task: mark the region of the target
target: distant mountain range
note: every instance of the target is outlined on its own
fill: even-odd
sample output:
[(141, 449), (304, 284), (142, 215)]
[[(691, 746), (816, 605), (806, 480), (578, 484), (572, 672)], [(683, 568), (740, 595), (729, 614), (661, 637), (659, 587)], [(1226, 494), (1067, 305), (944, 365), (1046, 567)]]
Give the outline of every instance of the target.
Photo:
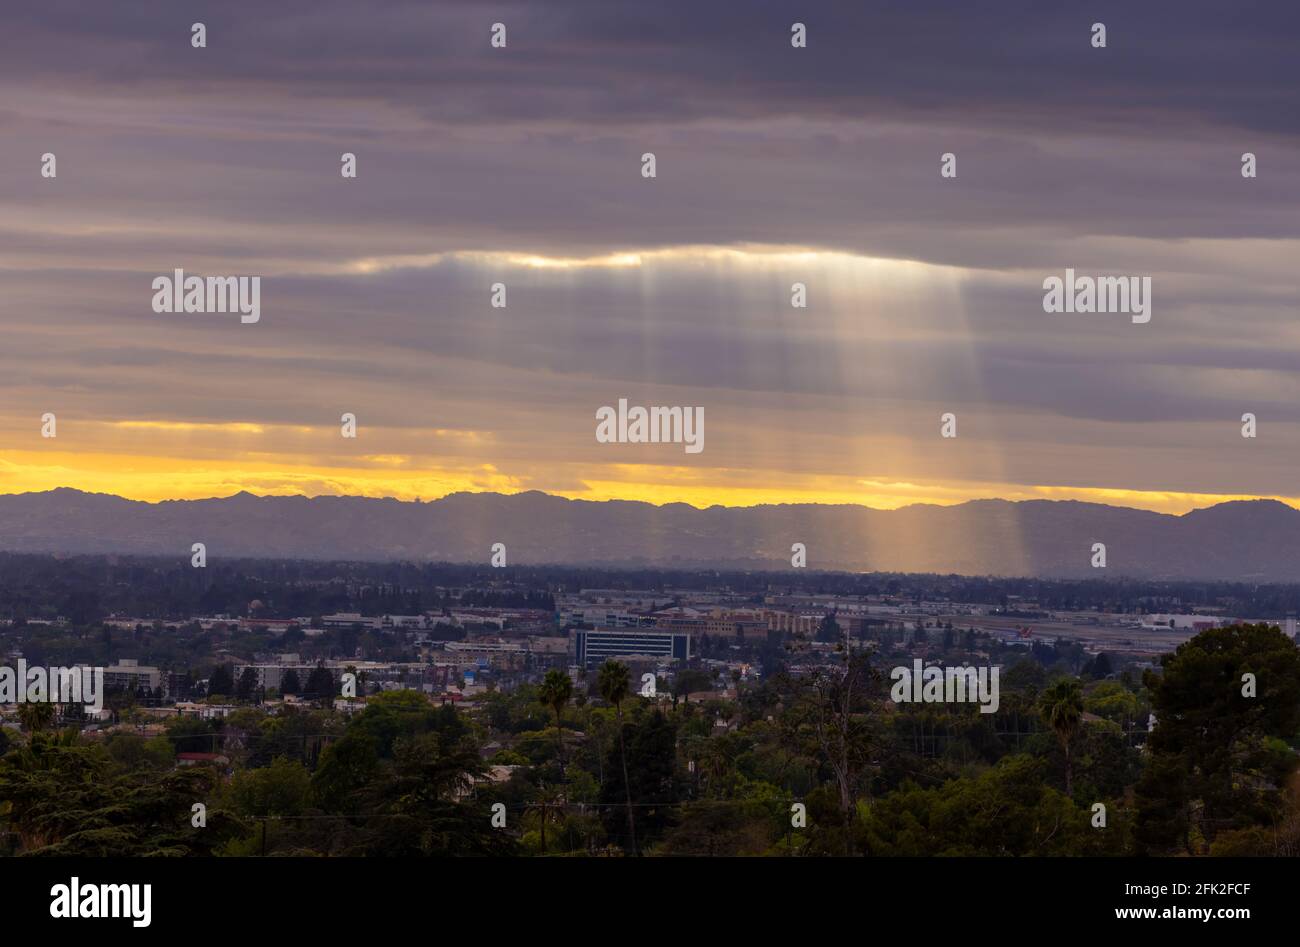
[[(1060, 577), (1300, 581), (1300, 511), (1273, 500), (1232, 501), (1179, 516), (1077, 501), (973, 501), (954, 506), (917, 505), (889, 511), (851, 505), (796, 504), (698, 509), (684, 504), (571, 500), (534, 491), (519, 494), (457, 493), (429, 503), (355, 497), (260, 497), (244, 492), (226, 498), (149, 503), (62, 488), (46, 492), (0, 496), (0, 549), (11, 551), (189, 556), (192, 542), (205, 542), (209, 559), (231, 557), (488, 562), (493, 543), (505, 543), (509, 564), (544, 564), (789, 569), (792, 543), (806, 544), (808, 569)], [(1107, 568), (1090, 566), (1096, 541), (1106, 544)]]

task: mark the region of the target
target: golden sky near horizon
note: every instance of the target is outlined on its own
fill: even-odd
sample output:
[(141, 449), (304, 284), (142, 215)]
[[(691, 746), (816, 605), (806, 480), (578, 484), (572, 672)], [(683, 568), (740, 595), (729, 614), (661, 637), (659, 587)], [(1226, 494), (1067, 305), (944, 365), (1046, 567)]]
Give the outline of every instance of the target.
[[(1032, 391), (1020, 400), (980, 361), (996, 357), (997, 319), (977, 330), (967, 301), (973, 292), (1002, 293), (1021, 277), (801, 248), (666, 248), (585, 259), (475, 253), (343, 261), (323, 273), (282, 275), (284, 283), (321, 281), (320, 298), (353, 281), (418, 280), (452, 287), (452, 309), (473, 330), (449, 339), (448, 348), (423, 344), (420, 308), (392, 319), (392, 335), (355, 325), (323, 301), (332, 331), (310, 339), (310, 308), (290, 327), (277, 326), (276, 296), (267, 292), (265, 322), (244, 326), (235, 315), (136, 314), (143, 346), (123, 346), (110, 331), (51, 320), (22, 329), (33, 357), (12, 371), (54, 378), (68, 361), (76, 364), (77, 382), (29, 387), (0, 414), (7, 449), (0, 451), (0, 491), (11, 493), (69, 487), (149, 501), (252, 494), (356, 495), (430, 500), (456, 491), (544, 491), (572, 498), (740, 506), (768, 503), (854, 503), (878, 508), (990, 498), (1083, 500), (1177, 514), (1227, 500), (1265, 496), (1295, 503), (1286, 490), (1236, 491), (1240, 424), (1187, 418), (1137, 424), (1124, 416), (1078, 417), (1055, 389)], [(703, 450), (691, 454), (680, 444), (598, 443), (595, 409), (623, 398), (634, 404), (700, 406), (705, 418)], [(519, 308), (538, 306), (540, 326), (511, 327), (509, 312), (467, 313), (466, 282), (488, 285), (490, 273), (506, 281)], [(820, 296), (818, 311), (784, 312), (785, 279), (794, 271)], [(589, 327), (572, 309), (586, 278), (614, 317)], [(696, 347), (729, 349), (730, 365), (694, 358)], [(957, 416), (957, 438), (939, 436), (945, 408)], [(343, 411), (357, 415), (357, 438), (344, 438), (341, 424)], [(699, 299), (714, 307), (717, 327), (700, 326)], [(55, 437), (41, 437), (41, 415), (55, 414)], [(1207, 437), (1219, 439), (1217, 451), (1197, 454)], [(903, 325), (893, 314), (911, 307)]]
[[(0, 480), (8, 493), (36, 492), (70, 485), (87, 492), (108, 493), (143, 502), (220, 497), (246, 491), (260, 495), (348, 495), (429, 501), (456, 491), (514, 493), (529, 487), (490, 464), (423, 469), (409, 456), (361, 456), (356, 463), (314, 467), (295, 456), (254, 460), (194, 460), (186, 457), (50, 452), (0, 453)], [(856, 504), (890, 510), (915, 503), (947, 505), (991, 497), (1013, 500), (1077, 500), (1177, 514), (1231, 500), (1252, 499), (1256, 496), (1131, 491), (1099, 488), (987, 483), (921, 483), (810, 476), (793, 483), (782, 472), (716, 471), (701, 483), (701, 472), (635, 464), (611, 466), (583, 479), (583, 488), (547, 491), (575, 500), (640, 500), (656, 504), (686, 503), (696, 507), (797, 503)], [(1270, 497), (1300, 508), (1300, 497)], [(780, 487), (763, 486), (762, 481), (787, 484)], [(333, 431), (319, 431), (322, 440)]]

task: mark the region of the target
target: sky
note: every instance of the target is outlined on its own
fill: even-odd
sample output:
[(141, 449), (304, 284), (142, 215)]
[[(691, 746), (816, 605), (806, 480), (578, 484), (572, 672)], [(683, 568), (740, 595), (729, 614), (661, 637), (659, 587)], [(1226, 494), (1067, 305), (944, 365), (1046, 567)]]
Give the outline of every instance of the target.
[[(988, 497), (1082, 499), (1177, 513), (1244, 496), (1300, 501), (1300, 272), (1299, 7), (1271, 2), (1086, 3), (556, 2), (44, 2), (7, 10), (0, 69), (0, 494), (69, 487), (148, 500), (252, 493), (436, 498), (451, 492), (540, 490), (574, 498), (725, 504), (847, 502), (887, 508)], [(1151, 321), (1140, 325), (1122, 313), (1045, 313), (1043, 281), (1071, 267), (1081, 274), (1152, 277)], [(190, 275), (260, 276), (261, 320), (243, 325), (237, 314), (153, 312), (152, 280), (180, 268)], [(598, 443), (596, 411), (618, 404), (703, 407), (705, 445)], [(806, 24), (807, 48), (791, 47), (792, 23)], [(357, 178), (340, 175), (342, 153), (356, 154)], [(792, 283), (807, 286), (807, 308), (791, 307)], [(507, 307), (491, 307), (492, 284), (507, 285)], [(956, 155), (956, 178), (940, 176), (942, 154)], [(955, 414), (957, 437), (940, 437), (943, 414)], [(1242, 177), (1242, 153), (1256, 155), (1257, 177)], [(342, 414), (356, 415), (357, 438), (342, 437)], [(1091, 45), (1093, 22), (1106, 24), (1106, 48)], [(191, 46), (193, 23), (206, 25), (207, 47)], [(1257, 437), (1242, 437), (1242, 414), (1256, 415)], [(506, 25), (506, 47), (491, 46), (493, 23)], [(43, 154), (56, 155), (57, 176), (41, 176)], [(656, 155), (656, 177), (641, 175), (645, 152)], [(44, 414), (56, 415), (56, 437), (42, 437)]]

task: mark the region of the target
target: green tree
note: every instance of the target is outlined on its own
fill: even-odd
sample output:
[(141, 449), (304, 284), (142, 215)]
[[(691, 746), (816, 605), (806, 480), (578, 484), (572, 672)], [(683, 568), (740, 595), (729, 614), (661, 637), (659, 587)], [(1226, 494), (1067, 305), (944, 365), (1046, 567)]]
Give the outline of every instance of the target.
[(42, 732), (50, 726), (55, 716), (53, 704), (43, 701), (38, 702), (23, 702), (18, 704), (18, 716), (21, 728), (30, 734)]
[(273, 760), (269, 766), (237, 772), (230, 781), (228, 792), (232, 807), (239, 815), (259, 818), (293, 816), (301, 815), (309, 805), (311, 794), (311, 776), (301, 763), (280, 757)]
[(1127, 813), (1118, 805), (1108, 804), (1110, 823), (1103, 833), (1090, 826), (1090, 812), (1044, 782), (1046, 762), (1027, 755), (1010, 755), (979, 775), (948, 780), (937, 786), (922, 788), (911, 782), (863, 807), (860, 827), (869, 851), (881, 856), (1050, 856), (1120, 854), (1128, 825)]
[(1044, 720), (1052, 729), (1061, 745), (1065, 760), (1065, 791), (1067, 796), (1073, 796), (1073, 773), (1072, 744), (1079, 731), (1082, 722), (1083, 704), (1079, 682), (1072, 678), (1062, 678), (1048, 687), (1039, 697), (1039, 710)]
[(317, 702), (323, 707), (332, 706), (336, 691), (335, 679), (331, 671), (319, 663), (309, 674), (304, 691), (304, 696)]
[(1144, 675), (1158, 723), (1148, 739), (1149, 763), (1136, 789), (1138, 812), (1136, 835), (1141, 851), (1160, 852), (1178, 846), (1193, 854), (1204, 850), (1220, 832), (1275, 825), (1284, 805), (1283, 788), (1297, 769), (1296, 754), (1282, 741), (1293, 738), (1300, 724), (1300, 649), (1275, 626), (1256, 624), (1212, 629), (1198, 634), (1162, 660), (1162, 673)]
[(680, 698), (689, 701), (689, 693), (712, 690), (713, 679), (706, 671), (698, 669), (685, 669), (675, 674), (671, 689), (671, 693), (675, 701)]
[(777, 682), (787, 708), (781, 719), (785, 741), (795, 749), (817, 759), (833, 776), (845, 853), (853, 854), (855, 844), (852, 829), (859, 797), (867, 791), (870, 772), (877, 767), (882, 745), (873, 711), (880, 694), (881, 675), (872, 665), (867, 650), (842, 650), (838, 664), (815, 667), (811, 672), (795, 675), (783, 674)]
[(354, 716), (348, 728), (349, 733), (370, 735), (375, 741), (378, 755), (386, 760), (393, 757), (396, 741), (400, 738), (435, 733), (441, 747), (449, 748), (467, 734), (468, 728), (453, 706), (445, 705), (436, 708), (425, 694), (412, 690), (396, 690), (373, 695), (368, 701), (364, 710)]
[(539, 701), (555, 712), (557, 735), (557, 758), (561, 767), (563, 767), (564, 752), (562, 722), (562, 715), (573, 694), (572, 681), (566, 673), (556, 668), (547, 672), (538, 692)]
[(1088, 712), (1120, 724), (1123, 729), (1129, 729), (1138, 718), (1140, 708), (1139, 697), (1118, 681), (1102, 681), (1090, 689), (1085, 696), (1084, 707)]
[(563, 796), (555, 789), (544, 784), (539, 784), (525, 810), (526, 814), (535, 817), (539, 830), (541, 855), (548, 852), (547, 832), (548, 823), (561, 820), (563, 810)]
[(606, 661), (600, 668), (598, 678), (598, 688), (602, 698), (615, 707), (616, 712), (621, 764), (625, 792), (626, 810), (631, 852), (637, 853), (636, 833), (631, 794), (631, 785), (628, 775), (627, 758), (622, 709), (622, 703), (629, 695), (629, 680), (630, 670), (627, 665), (616, 661)]
[(194, 716), (178, 716), (167, 719), (164, 724), (169, 740), (175, 747), (176, 752), (216, 752), (219, 746), (220, 738), (214, 729), (215, 721), (207, 721)]
[(18, 841), (19, 853), (53, 856), (178, 856), (208, 854), (242, 827), (223, 810), (209, 809), (206, 828), (192, 826), (192, 804), (209, 801), (215, 793), (218, 774), (208, 766), (158, 771), (146, 768), (124, 771), (102, 746), (82, 746), (74, 730), (57, 733), (36, 733), (25, 746), (0, 758), (0, 799), (5, 800), (5, 822)]
[[(621, 786), (616, 774), (603, 789), (601, 802), (609, 804), (621, 796), (630, 799), (637, 812), (637, 846), (644, 849), (665, 831), (676, 801), (676, 727), (657, 707), (654, 712), (624, 725), (627, 765), (624, 777), (630, 772), (630, 783)], [(617, 819), (613, 818), (606, 824), (610, 834), (617, 835)]]
[(365, 810), (382, 817), (369, 820), (359, 842), (349, 854), (404, 856), (504, 855), (513, 853), (515, 843), (508, 834), (492, 828), (489, 795), (479, 796), (475, 787), (485, 774), (485, 768), (474, 741), (467, 736), (449, 742), (445, 733), (431, 732), (398, 738), (395, 742), (392, 761), (361, 795)]
[(207, 693), (211, 696), (232, 696), (235, 692), (235, 684), (231, 667), (227, 664), (219, 664), (213, 671), (209, 678)]
[(249, 666), (244, 668), (236, 688), (236, 696), (238, 700), (245, 702), (253, 701), (257, 688), (257, 675), (254, 668)]
[(1099, 680), (1103, 680), (1113, 673), (1113, 667), (1110, 659), (1105, 652), (1100, 652), (1092, 662), (1090, 671), (1093, 678)]
[(1041, 664), (1029, 658), (1022, 658), (1009, 668), (1002, 676), (1002, 687), (1004, 691), (1012, 691), (1020, 693), (1035, 694), (1046, 684), (1046, 675)]
[(709, 800), (699, 804), (685, 803), (681, 808), (680, 816), (656, 851), (666, 855), (723, 856), (757, 856), (769, 851), (789, 825), (789, 796), (776, 787), (764, 782), (747, 783), (738, 787), (736, 797), (725, 802)]
[(379, 773), (379, 758), (375, 739), (367, 735), (349, 732), (322, 752), (319, 764), (312, 778), (312, 790), (321, 806), (331, 812), (349, 812), (356, 799)]

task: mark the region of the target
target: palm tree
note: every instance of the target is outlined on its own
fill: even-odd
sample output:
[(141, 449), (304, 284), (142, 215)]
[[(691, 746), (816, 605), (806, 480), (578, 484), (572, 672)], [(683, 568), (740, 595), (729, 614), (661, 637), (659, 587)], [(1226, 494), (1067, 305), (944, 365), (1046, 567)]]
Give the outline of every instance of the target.
[(52, 723), (54, 716), (54, 704), (43, 702), (23, 702), (18, 705), (18, 715), (20, 724), (30, 735), (44, 730)]
[(598, 679), (598, 688), (602, 698), (615, 706), (616, 712), (621, 760), (626, 798), (628, 824), (632, 854), (637, 852), (632, 800), (627, 765), (621, 704), (629, 695), (629, 667), (618, 661), (606, 661), (600, 668)]
[(1065, 759), (1066, 794), (1072, 796), (1072, 768), (1071, 745), (1081, 726), (1083, 707), (1079, 682), (1071, 678), (1063, 678), (1050, 686), (1040, 695), (1039, 706), (1040, 712), (1061, 743)]
[(573, 693), (572, 681), (566, 673), (556, 668), (548, 671), (539, 689), (539, 698), (542, 703), (554, 711), (556, 716), (558, 750), (557, 757), (563, 772), (563, 738), (561, 716)]
[(527, 810), (538, 817), (540, 836), (541, 854), (545, 855), (548, 851), (547, 838), (547, 822), (559, 816), (563, 802), (562, 796), (542, 783), (538, 788), (536, 797), (527, 806)]

